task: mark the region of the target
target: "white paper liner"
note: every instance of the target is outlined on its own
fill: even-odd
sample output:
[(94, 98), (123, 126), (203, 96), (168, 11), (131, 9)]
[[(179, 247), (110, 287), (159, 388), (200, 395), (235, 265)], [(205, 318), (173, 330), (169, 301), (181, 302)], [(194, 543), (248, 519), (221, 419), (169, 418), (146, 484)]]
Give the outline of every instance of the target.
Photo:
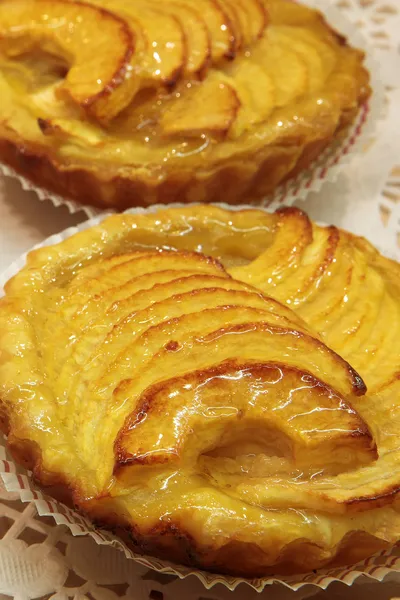
[[(99, 544), (112, 546), (124, 552), (126, 558), (134, 560), (143, 566), (165, 574), (174, 575), (182, 579), (191, 576), (197, 577), (208, 590), (217, 584), (221, 584), (233, 591), (241, 584), (247, 584), (258, 592), (275, 583), (279, 583), (294, 591), (308, 585), (313, 585), (325, 590), (333, 582), (341, 582), (350, 587), (358, 578), (363, 576), (380, 582), (391, 573), (400, 573), (400, 542), (394, 546), (352, 566), (331, 568), (298, 575), (247, 579), (215, 574), (171, 563), (151, 557), (138, 555), (128, 548), (125, 543), (110, 532), (97, 528), (83, 516), (39, 491), (30, 478), (31, 473), (23, 470), (7, 454), (5, 438), (0, 437), (0, 475), (7, 491), (17, 493), (23, 502), (34, 502), (40, 516), (52, 516), (58, 525), (66, 525), (74, 536), (90, 536)], [(50, 237), (32, 249), (56, 244), (79, 232), (96, 225), (109, 216), (102, 214)], [(27, 252), (14, 262), (0, 277), (0, 297), (4, 295), (3, 289), (6, 282), (25, 265)], [(153, 213), (166, 208), (164, 205), (156, 205), (147, 209), (141, 208), (130, 209), (125, 212), (131, 214), (146, 213)], [(212, 205), (234, 211), (255, 207), (249, 205), (243, 205), (235, 207), (221, 203)], [(171, 203), (170, 207), (180, 208), (188, 205)], [(265, 212), (272, 212), (268, 207)]]
[[(267, 206), (274, 209), (282, 205), (291, 206), (296, 200), (305, 200), (311, 192), (318, 192), (326, 182), (334, 183), (339, 175), (353, 159), (358, 154), (365, 148), (377, 132), (379, 120), (382, 116), (384, 104), (384, 90), (380, 73), (380, 68), (372, 53), (372, 49), (362, 34), (357, 30), (356, 25), (348, 20), (339, 9), (333, 6), (327, 6), (321, 7), (317, 0), (302, 0), (302, 2), (323, 11), (329, 24), (347, 37), (350, 44), (365, 51), (366, 55), (365, 64), (370, 73), (370, 80), (373, 93), (367, 103), (361, 107), (359, 114), (345, 136), (327, 147), (310, 167), (281, 185), (270, 195), (262, 200), (253, 203), (258, 206)], [(53, 193), (32, 183), (29, 179), (19, 174), (13, 169), (0, 162), (0, 174), (18, 179), (25, 190), (34, 191), (40, 200), (49, 200), (56, 207), (66, 205), (71, 214), (83, 211), (90, 218), (104, 211), (100, 208), (84, 205), (76, 201)]]

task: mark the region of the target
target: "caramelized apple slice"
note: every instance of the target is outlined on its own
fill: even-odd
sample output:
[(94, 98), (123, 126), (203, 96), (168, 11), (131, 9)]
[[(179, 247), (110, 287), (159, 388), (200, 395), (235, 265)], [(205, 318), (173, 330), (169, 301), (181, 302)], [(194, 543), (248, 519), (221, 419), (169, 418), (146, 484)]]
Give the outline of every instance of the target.
[(127, 77), (134, 49), (134, 39), (126, 22), (118, 16), (98, 7), (80, 2), (67, 2), (59, 0), (46, 1), (18, 0), (0, 2), (0, 36), (6, 39), (3, 45), (7, 54), (21, 54), (38, 44), (48, 51), (67, 59), (71, 66), (61, 90), (99, 119), (110, 119), (129, 103), (137, 88), (138, 83), (135, 77)]
[(176, 9), (176, 17), (181, 19), (185, 26), (187, 33), (186, 39), (187, 45), (187, 62), (186, 71), (188, 74), (195, 73), (203, 76), (211, 60), (211, 43), (209, 34), (204, 21), (197, 11), (182, 4), (173, 4), (173, 8)]
[(234, 39), (234, 55), (243, 47), (243, 21), (241, 21), (241, 15), (236, 5), (236, 0), (217, 0), (219, 4), (227, 15), (232, 26), (233, 33)]
[[(98, 264), (91, 265), (80, 272), (72, 281), (70, 285), (70, 290), (76, 290), (77, 297), (73, 297), (73, 304), (87, 302), (92, 296), (97, 296), (109, 288), (123, 287), (135, 277), (166, 270), (174, 270), (179, 271), (187, 267), (196, 272), (219, 276), (225, 276), (225, 270), (218, 261), (199, 253), (187, 251), (182, 251), (178, 253), (170, 252), (155, 252), (150, 249), (147, 251), (118, 256), (105, 260)], [(84, 286), (84, 293), (80, 288)]]
[[(84, 109), (71, 100), (64, 97), (60, 99), (59, 89), (62, 83), (58, 82), (54, 84), (46, 84), (36, 89), (37, 77), (36, 79), (34, 70), (31, 74), (33, 84), (28, 92), (26, 86), (21, 89), (21, 95), (23, 92), (23, 100), (31, 115), (41, 120), (45, 114), (47, 120), (60, 119), (72, 121), (78, 124), (86, 120), (86, 115)], [(23, 80), (26, 85), (30, 80), (26, 77)]]
[(289, 0), (262, 0), (267, 10), (269, 20), (272, 25), (286, 25), (301, 26), (319, 22), (321, 18), (320, 14), (314, 10), (300, 3)]
[(187, 50), (185, 34), (179, 21), (165, 11), (154, 8), (146, 2), (138, 4), (135, 2), (132, 8), (138, 20), (142, 25), (150, 42), (148, 59), (144, 66), (151, 80), (161, 81), (167, 85), (171, 85), (176, 83), (183, 73), (185, 65)]
[[(226, 306), (226, 301), (216, 308), (207, 309), (198, 306), (194, 297), (190, 313), (172, 318), (146, 330), (137, 337), (132, 335), (136, 327), (143, 332), (143, 326), (132, 318), (129, 327), (113, 332), (113, 337), (122, 350), (119, 355), (115, 347), (109, 358), (101, 353), (96, 355), (97, 363), (93, 362), (88, 376), (96, 389), (115, 390), (116, 402), (137, 399), (150, 385), (169, 378), (169, 373), (182, 374), (237, 358), (259, 362), (278, 362), (285, 356), (285, 364), (308, 372), (322, 381), (328, 382), (333, 378), (337, 393), (347, 396), (351, 394), (360, 395), (365, 394), (365, 385), (357, 373), (341, 358), (316, 339), (289, 326), (276, 324), (276, 316), (242, 301), (236, 306), (234, 302)], [(211, 290), (217, 307), (220, 290)], [(121, 389), (116, 389), (121, 381), (125, 382)], [(174, 343), (171, 349), (171, 339)]]
[(240, 26), (241, 31), (242, 43), (243, 47), (248, 47), (263, 34), (267, 23), (267, 14), (265, 9), (259, 0), (228, 0), (237, 17), (237, 21)]
[(267, 13), (261, 1), (262, 0), (216, 0), (227, 16), (232, 29), (234, 45), (233, 51), (235, 53), (242, 48), (250, 45), (263, 34), (267, 23)]
[(185, 34), (185, 38), (187, 50), (187, 54), (185, 62), (185, 74), (204, 74), (211, 59), (211, 43), (208, 30), (200, 12), (195, 9), (195, 5), (186, 4), (178, 0), (166, 3), (158, 0), (152, 0), (154, 4), (160, 8), (178, 21)]
[(262, 67), (247, 59), (243, 59), (234, 64), (228, 75), (227, 80), (232, 87), (236, 90), (241, 105), (236, 118), (230, 129), (230, 135), (235, 138), (239, 136), (255, 124), (265, 121), (271, 113), (275, 105), (274, 88), (271, 79)]
[(208, 132), (216, 134), (226, 134), (235, 119), (240, 106), (240, 102), (235, 89), (215, 75), (209, 77), (203, 82), (190, 84), (190, 88), (184, 90), (178, 98), (172, 102), (165, 111), (160, 122), (161, 132), (166, 135), (176, 135), (181, 134), (197, 136), (203, 132)]
[(54, 119), (44, 119), (38, 118), (38, 124), (43, 134), (47, 136), (53, 136), (60, 139), (67, 139), (74, 138), (76, 142), (81, 142), (90, 146), (100, 146), (104, 139), (104, 131), (100, 128), (88, 122), (83, 121), (79, 122), (67, 119), (62, 119), (58, 118)]
[(260, 64), (271, 78), (274, 86), (275, 94), (275, 102), (276, 106), (284, 106), (294, 101), (294, 99), (306, 93), (308, 86), (308, 74), (306, 64), (300, 56), (290, 49), (287, 43), (282, 43), (269, 33), (256, 47), (252, 52), (252, 58)]
[[(142, 423), (142, 418), (146, 413), (146, 391), (154, 394), (159, 383), (163, 389), (168, 388), (171, 373), (178, 378), (192, 371), (200, 372), (216, 366), (239, 361), (250, 361), (254, 364), (277, 364), (284, 355), (286, 368), (293, 368), (298, 373), (318, 379), (323, 388), (326, 381), (334, 380), (336, 395), (348, 396), (365, 392), (365, 386), (356, 373), (340, 358), (315, 339), (284, 328), (276, 328), (270, 324), (267, 313), (260, 312), (249, 307), (241, 306), (227, 308), (223, 311), (216, 309), (187, 315), (150, 329), (133, 343), (96, 384), (98, 390), (110, 385), (115, 389), (113, 402), (118, 406), (136, 406), (135, 410), (119, 435), (118, 444), (118, 460), (123, 464), (135, 459), (135, 449), (138, 433), (137, 427)], [(115, 388), (115, 377), (123, 378), (124, 374), (121, 370), (121, 364), (135, 366), (135, 371), (140, 369), (140, 377), (135, 376), (135, 372), (131, 371), (131, 378)]]
[(250, 27), (250, 43), (251, 43), (259, 38), (263, 35), (269, 20), (268, 14), (266, 9), (261, 0), (246, 0), (245, 4), (245, 8), (248, 14), (248, 20)]
[(181, 76), (184, 70), (187, 51), (185, 35), (180, 22), (164, 9), (165, 3), (156, 6), (156, 2), (152, 3), (146, 0), (135, 0), (135, 2), (127, 2), (115, 0), (94, 0), (97, 4), (106, 5), (109, 9), (119, 14), (128, 21), (131, 28), (136, 34), (144, 37), (146, 41), (139, 67), (142, 80), (142, 86), (155, 85), (162, 83), (166, 85), (173, 85)]
[(317, 30), (311, 30), (310, 28), (296, 27), (295, 30), (286, 26), (279, 27), (279, 32), (286, 33), (291, 36), (295, 47), (299, 41), (303, 41), (313, 47), (318, 53), (324, 65), (325, 73), (325, 78), (327, 78), (334, 68), (337, 61), (337, 53), (326, 38), (326, 29), (324, 28), (323, 32), (325, 36), (325, 40), (321, 38)]
[[(271, 27), (268, 33), (268, 39), (274, 44), (281, 46), (284, 52), (288, 50), (297, 54), (303, 61), (307, 67), (308, 85), (308, 91), (312, 93), (320, 90), (329, 73), (323, 60), (324, 55), (321, 48), (316, 48), (314, 43), (307, 37), (300, 33), (298, 28), (294, 27), (278, 26), (280, 27)], [(321, 45), (329, 50), (329, 47), (321, 42)]]
[[(301, 267), (304, 254), (310, 246), (313, 240), (313, 228), (308, 216), (297, 208), (287, 208), (279, 210), (279, 219), (274, 237), (267, 246), (268, 250), (261, 253), (252, 261), (245, 266), (232, 267), (228, 272), (233, 278), (254, 286), (265, 294), (270, 295), (285, 304), (290, 297), (290, 293), (276, 293), (276, 287), (281, 286), (285, 290), (289, 279), (290, 285), (297, 272), (302, 271)], [(312, 270), (313, 261), (309, 267)], [(296, 282), (293, 287), (297, 289)]]
[(181, 4), (186, 5), (199, 11), (205, 23), (210, 35), (212, 61), (215, 63), (223, 58), (233, 58), (236, 51), (236, 42), (231, 21), (227, 13), (218, 2), (218, 0), (179, 0)]
[[(230, 289), (229, 279), (217, 281), (204, 276), (188, 277), (182, 281), (176, 280), (176, 293), (170, 283), (150, 292), (149, 306), (145, 295), (134, 296), (111, 307), (98, 328), (88, 327), (81, 332), (76, 326), (76, 340), (70, 358), (64, 361), (60, 375), (65, 385), (56, 393), (67, 395), (69, 390), (65, 388), (66, 381), (70, 384), (78, 373), (77, 366), (81, 368), (88, 365), (94, 378), (107, 371), (110, 366), (114, 367), (120, 356), (124, 358), (119, 370), (119, 376), (125, 378), (132, 374), (132, 366), (130, 358), (131, 348), (135, 341), (149, 329), (162, 328), (164, 323), (167, 329), (170, 324), (195, 312), (205, 311), (212, 316), (212, 310), (220, 308), (222, 318), (240, 307), (251, 308), (250, 316), (260, 320), (260, 314), (276, 325), (290, 326), (290, 321), (270, 312), (270, 303), (258, 294)], [(138, 361), (143, 359), (138, 352), (136, 356)]]
[[(273, 313), (271, 303), (259, 294), (247, 290), (244, 285), (231, 279), (183, 271), (175, 273), (175, 277), (165, 272), (160, 272), (147, 276), (142, 276), (133, 280), (119, 291), (122, 299), (111, 301), (112, 294), (117, 294), (113, 291), (105, 291), (91, 299), (74, 314), (74, 329), (77, 333), (76, 344), (87, 348), (94, 347), (86, 343), (86, 338), (94, 339), (99, 343), (107, 339), (103, 354), (112, 351), (112, 345), (128, 347), (140, 329), (146, 329), (157, 322), (180, 316), (186, 312), (192, 312), (192, 300), (199, 307), (201, 300), (210, 308), (216, 301), (217, 305), (244, 303), (268, 312), (271, 319), (278, 324), (289, 325), (290, 321), (283, 315)], [(145, 294), (135, 291), (140, 282), (151, 279), (161, 281)], [(88, 318), (88, 306), (97, 309), (97, 304), (100, 308)], [(101, 325), (96, 331), (92, 329), (94, 320)], [(136, 322), (140, 317), (141, 321), (139, 327), (133, 323), (133, 315)], [(64, 364), (63, 369), (68, 365)]]
[[(215, 457), (240, 454), (240, 447), (252, 445), (252, 453), (280, 456), (286, 459), (289, 467), (309, 470), (347, 468), (350, 459), (353, 466), (371, 463), (376, 457), (376, 447), (366, 424), (347, 402), (330, 388), (308, 374), (282, 364), (257, 364), (228, 361), (202, 371), (198, 370), (148, 388), (138, 401), (138, 406), (118, 437), (119, 460), (124, 464), (195, 464), (203, 454)], [(161, 446), (159, 437), (160, 428), (164, 432)], [(212, 468), (212, 458), (207, 463)]]

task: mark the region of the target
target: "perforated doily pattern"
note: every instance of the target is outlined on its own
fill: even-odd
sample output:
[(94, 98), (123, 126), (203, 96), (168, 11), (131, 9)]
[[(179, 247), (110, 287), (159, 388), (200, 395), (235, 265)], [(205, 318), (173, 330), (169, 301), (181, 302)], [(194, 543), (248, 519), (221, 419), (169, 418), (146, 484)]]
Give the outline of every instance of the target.
[[(56, 526), (53, 517), (39, 517), (34, 502), (21, 502), (19, 493), (7, 492), (0, 484), (0, 598), (13, 597), (17, 600), (45, 599), (60, 600), (129, 600), (254, 600), (259, 596), (256, 591), (242, 585), (233, 592), (220, 586), (206, 590), (194, 576), (181, 581), (170, 575), (158, 574), (124, 557), (123, 553), (115, 549), (99, 545), (90, 537), (73, 537), (68, 528), (62, 525)], [(341, 174), (335, 186), (324, 188), (324, 201), (316, 194), (308, 199), (306, 208), (314, 219), (340, 224), (366, 236), (378, 245), (383, 251), (400, 259), (400, 137), (397, 132), (400, 125), (400, 0), (335, 0), (336, 4), (344, 14), (358, 26), (370, 44), (380, 65), (387, 98), (385, 117), (364, 155), (354, 161), (351, 172)], [(394, 574), (383, 584), (373, 583), (367, 579), (357, 581), (358, 591), (345, 588), (343, 584), (335, 583), (325, 592), (309, 585), (294, 593), (278, 584), (271, 585), (261, 596), (276, 600), (301, 599), (313, 596), (318, 600), (349, 600), (355, 598), (388, 600), (400, 595)], [(315, 0), (312, 2), (322, 8), (332, 4), (334, 0)]]
[[(324, 187), (320, 193), (307, 198), (306, 210), (315, 220), (330, 221), (341, 226), (351, 228), (354, 232), (365, 236), (389, 256), (400, 260), (400, 137), (396, 134), (400, 123), (400, 0), (334, 0), (333, 4), (353, 23), (368, 42), (368, 47), (372, 49), (375, 61), (379, 65), (381, 82), (385, 90), (384, 118), (380, 122), (373, 138), (364, 149), (364, 154), (354, 159), (351, 165), (351, 169), (343, 170), (334, 186)], [(330, 0), (308, 0), (323, 11), (326, 6), (331, 4)], [(305, 206), (297, 202), (298, 207)]]
[[(121, 552), (109, 546), (99, 545), (90, 537), (73, 537), (65, 525), (54, 526), (52, 517), (39, 517), (34, 502), (24, 503), (19, 500), (19, 494), (7, 492), (0, 481), (1, 520), (0, 525), (0, 598), (10, 596), (18, 600), (28, 600), (38, 598), (49, 600), (176, 600), (180, 598), (184, 600), (256, 600), (260, 594), (244, 585), (232, 592), (225, 588), (206, 590), (198, 579), (192, 577), (182, 580), (170, 575), (158, 573), (132, 561), (126, 560)], [(285, 600), (294, 596), (291, 591), (277, 584), (273, 588), (273, 600)], [(296, 600), (303, 600), (316, 592), (310, 585), (296, 594)]]
[[(386, 177), (384, 184), (380, 190), (379, 210), (381, 222), (388, 231), (389, 235), (396, 237), (396, 244), (400, 255), (400, 144), (395, 133), (396, 124), (400, 124), (400, 2), (396, 0), (335, 0), (336, 6), (342, 10), (345, 15), (350, 17), (368, 40), (380, 65), (381, 72), (387, 95), (386, 118), (382, 125), (380, 144), (388, 142), (392, 150), (391, 155), (397, 162), (390, 161), (386, 164), (380, 160), (377, 166)], [(324, 5), (324, 0), (319, 0), (320, 5)]]

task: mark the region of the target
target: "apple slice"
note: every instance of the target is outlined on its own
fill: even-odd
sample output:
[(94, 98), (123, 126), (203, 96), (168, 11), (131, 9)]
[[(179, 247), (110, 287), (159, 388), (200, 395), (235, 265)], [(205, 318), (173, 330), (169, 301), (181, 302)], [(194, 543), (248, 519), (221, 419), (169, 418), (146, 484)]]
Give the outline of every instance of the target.
[(99, 4), (106, 5), (111, 10), (121, 15), (129, 24), (131, 28), (137, 35), (141, 35), (147, 40), (143, 51), (143, 55), (138, 66), (141, 82), (141, 87), (152, 86), (162, 83), (168, 86), (175, 84), (183, 74), (187, 52), (186, 40), (184, 32), (179, 21), (164, 9), (165, 3), (160, 4), (160, 9), (157, 3), (146, 0), (136, 0), (132, 3), (121, 0), (94, 0)]
[(85, 146), (87, 145), (95, 147), (101, 146), (104, 141), (104, 132), (101, 128), (86, 121), (75, 121), (67, 119), (44, 119), (38, 118), (38, 125), (42, 132), (46, 136), (52, 136), (61, 140), (68, 140), (72, 137), (75, 142), (81, 142)]
[(232, 9), (236, 13), (238, 22), (240, 25), (243, 47), (248, 47), (252, 45), (254, 41), (260, 38), (264, 31), (267, 23), (267, 13), (265, 8), (259, 0), (224, 0), (231, 5)]
[(211, 43), (210, 36), (205, 23), (199, 12), (180, 3), (173, 3), (173, 9), (176, 10), (175, 15), (181, 22), (182, 26), (184, 26), (187, 32), (186, 38), (187, 48), (187, 57), (186, 74), (195, 74), (204, 75), (211, 61)]
[(249, 21), (250, 27), (250, 43), (251, 43), (260, 38), (264, 33), (269, 21), (267, 10), (261, 0), (246, 0), (245, 5), (246, 10), (248, 14)]
[(221, 4), (216, 0), (179, 0), (180, 3), (199, 11), (204, 21), (209, 32), (211, 45), (211, 53), (213, 64), (219, 61), (223, 58), (234, 58), (236, 51), (236, 43), (231, 20)]
[(308, 88), (309, 93), (317, 92), (321, 87), (327, 76), (328, 72), (326, 71), (322, 57), (314, 46), (297, 35), (297, 27), (290, 27), (280, 26), (278, 27), (271, 27), (268, 33), (268, 39), (271, 44), (280, 45), (284, 52), (289, 51), (297, 54), (303, 61), (307, 68)]
[(236, 0), (217, 0), (223, 11), (226, 13), (231, 24), (235, 42), (234, 47), (234, 56), (243, 46), (243, 21), (241, 13), (236, 4)]
[[(327, 77), (335, 67), (337, 60), (337, 54), (331, 44), (326, 39), (322, 39), (318, 32), (317, 28), (314, 30), (309, 27), (299, 27), (293, 28), (286, 26), (279, 27), (279, 32), (284, 32), (293, 37), (295, 48), (297, 43), (301, 41), (310, 45), (315, 49), (322, 60)], [(326, 31), (324, 28), (324, 33), (326, 37)]]
[(288, 104), (298, 97), (306, 93), (308, 89), (308, 72), (306, 64), (300, 55), (291, 50), (287, 43), (280, 43), (273, 35), (269, 35), (262, 39), (252, 53), (252, 59), (262, 66), (270, 77), (273, 83), (275, 91), (275, 103), (277, 107), (284, 106)]
[(267, 10), (269, 19), (272, 25), (286, 25), (301, 26), (319, 22), (321, 18), (320, 14), (316, 11), (300, 3), (289, 0), (262, 0)]
[[(143, 464), (151, 466), (187, 462), (194, 464), (202, 455), (212, 469), (213, 458), (236, 457), (243, 444), (253, 445), (251, 453), (262, 455), (279, 450), (291, 468), (295, 467), (306, 469), (348, 467), (350, 457), (351, 465), (370, 464), (377, 456), (375, 443), (366, 424), (345, 399), (334, 393), (332, 389), (307, 373), (285, 365), (259, 364), (238, 360), (210, 366), (203, 371), (194, 371), (153, 384), (139, 398), (135, 407), (117, 438), (117, 461), (126, 465)], [(160, 447), (160, 428), (165, 433)]]
[(195, 5), (191, 6), (180, 1), (164, 3), (157, 0), (152, 0), (152, 2), (179, 22), (182, 29), (185, 33), (185, 37), (187, 49), (185, 75), (198, 74), (204, 74), (210, 62), (211, 56), (211, 43), (209, 33), (206, 24), (199, 11), (195, 9)]
[(191, 84), (186, 90), (167, 107), (161, 119), (160, 124), (162, 133), (166, 135), (177, 135), (181, 134), (197, 136), (202, 133), (209, 132), (213, 134), (226, 134), (234, 121), (238, 112), (240, 104), (236, 91), (216, 74), (211, 74), (204, 82)]
[(126, 22), (120, 17), (104, 9), (81, 2), (68, 2), (61, 0), (7, 0), (0, 3), (0, 37), (5, 38), (2, 49), (9, 55), (20, 55), (38, 44), (45, 50), (65, 58), (71, 66), (65, 80), (60, 90), (99, 119), (110, 119), (129, 103), (137, 88), (138, 83), (135, 77), (127, 77), (134, 51), (134, 41), (132, 33)]
[(138, 20), (142, 25), (150, 42), (149, 54), (146, 61), (143, 66), (144, 70), (149, 78), (154, 81), (160, 81), (169, 86), (174, 84), (179, 80), (183, 73), (185, 66), (185, 62), (187, 51), (186, 41), (183, 29), (177, 19), (167, 13), (167, 12), (152, 8), (147, 4), (139, 5), (135, 2), (134, 9)]
[(234, 63), (226, 75), (226, 80), (228, 84), (234, 88), (238, 96), (241, 105), (236, 118), (230, 129), (230, 136), (234, 138), (239, 136), (254, 125), (264, 121), (269, 117), (275, 106), (274, 87), (271, 79), (264, 68), (248, 59), (244, 58), (239, 61)]

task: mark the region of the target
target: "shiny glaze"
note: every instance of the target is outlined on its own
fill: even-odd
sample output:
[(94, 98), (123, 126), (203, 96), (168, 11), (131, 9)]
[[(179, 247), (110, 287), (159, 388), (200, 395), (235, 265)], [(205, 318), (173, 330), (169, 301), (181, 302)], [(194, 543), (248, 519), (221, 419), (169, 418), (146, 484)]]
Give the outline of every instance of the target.
[[(325, 558), (307, 554), (302, 559), (308, 567), (335, 555), (339, 543), (347, 533), (359, 529), (392, 542), (397, 536), (396, 490), (400, 480), (399, 409), (398, 405), (400, 348), (399, 266), (381, 257), (366, 241), (333, 228), (316, 227), (297, 209), (282, 210), (273, 215), (255, 210), (232, 212), (201, 206), (159, 211), (155, 214), (113, 216), (96, 228), (80, 233), (59, 245), (32, 252), (26, 268), (7, 284), (7, 297), (0, 302), (0, 390), (5, 411), (11, 416), (10, 448), (27, 438), (39, 445), (43, 461), (35, 474), (43, 481), (62, 476), (73, 491), (74, 502), (94, 517), (109, 523), (112, 514), (144, 537), (169, 522), (184, 528), (197, 545), (217, 548), (233, 538), (259, 546), (265, 554), (259, 565), (274, 565), (287, 545), (301, 538), (324, 548)], [(201, 565), (210, 565), (203, 555)]]

